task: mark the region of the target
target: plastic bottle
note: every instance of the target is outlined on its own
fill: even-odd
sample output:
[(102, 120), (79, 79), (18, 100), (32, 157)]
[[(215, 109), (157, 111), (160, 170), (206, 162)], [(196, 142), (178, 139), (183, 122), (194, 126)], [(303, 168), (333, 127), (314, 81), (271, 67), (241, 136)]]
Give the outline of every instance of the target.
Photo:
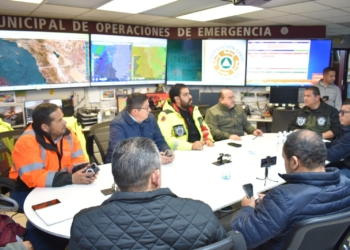
[(277, 142), (276, 151), (280, 152), (282, 151), (283, 143), (283, 136), (282, 132), (278, 132), (277, 138)]
[(101, 123), (102, 121), (102, 114), (103, 110), (102, 109), (98, 112), (97, 119), (97, 123)]
[(285, 131), (283, 131), (282, 140), (283, 145), (284, 144), (287, 138), (287, 132)]

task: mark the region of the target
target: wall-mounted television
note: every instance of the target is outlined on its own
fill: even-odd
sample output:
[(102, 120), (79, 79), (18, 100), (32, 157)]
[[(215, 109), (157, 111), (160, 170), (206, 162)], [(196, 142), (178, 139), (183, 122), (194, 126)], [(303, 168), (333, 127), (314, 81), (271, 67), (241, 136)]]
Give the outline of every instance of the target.
[(165, 83), (166, 55), (167, 39), (110, 35), (91, 34), (91, 86), (131, 85), (154, 84)]
[(189, 85), (232, 86), (245, 86), (246, 52), (246, 40), (233, 40), (227, 39), (225, 40), (168, 40), (168, 46), (167, 69), (167, 85), (173, 85), (180, 82)]
[(43, 100), (25, 101), (24, 103), (24, 107), (26, 124), (33, 122), (32, 115), (33, 112), (36, 106), (43, 103), (51, 103), (55, 104), (60, 108), (62, 109), (62, 100), (60, 99), (50, 99), (48, 100)]
[(310, 86), (318, 82), (322, 77), (323, 69), (330, 65), (330, 61), (332, 44), (332, 40), (248, 40), (247, 55), (246, 86)]
[(81, 87), (90, 86), (89, 57), (89, 34), (47, 32), (17, 31), (0, 30), (0, 91), (17, 90), (43, 89), (54, 88)]

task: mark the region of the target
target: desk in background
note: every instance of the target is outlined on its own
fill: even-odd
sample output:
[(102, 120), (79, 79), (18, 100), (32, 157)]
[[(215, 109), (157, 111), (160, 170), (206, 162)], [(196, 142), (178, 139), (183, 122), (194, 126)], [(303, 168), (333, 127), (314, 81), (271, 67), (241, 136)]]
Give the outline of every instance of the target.
[[(273, 119), (270, 115), (270, 117), (261, 118), (261, 116), (252, 117), (248, 117), (247, 119), (251, 124), (253, 126), (256, 128), (260, 129), (265, 133), (270, 131), (269, 126), (269, 124), (271, 124), (273, 120)], [(262, 126), (264, 123), (264, 127)]]
[[(228, 140), (217, 142), (213, 148), (205, 147), (203, 151), (175, 151), (175, 160), (170, 164), (162, 166), (162, 187), (168, 187), (177, 195), (181, 197), (201, 200), (209, 205), (215, 211), (232, 204), (240, 201), (245, 194), (242, 188), (242, 184), (252, 183), (254, 187), (255, 192), (262, 192), (272, 188), (284, 182), (278, 175), (278, 173), (285, 173), (284, 162), (280, 152), (277, 152), (276, 142), (277, 134), (264, 134), (264, 137), (259, 137), (254, 140), (252, 135), (242, 137), (242, 141), (237, 141), (237, 143), (242, 143), (242, 147), (238, 148), (232, 147), (227, 145)], [(63, 187), (51, 188), (35, 188), (28, 196), (24, 204), (24, 210), (27, 217), (36, 227), (48, 233), (65, 238), (69, 238), (72, 219), (67, 220), (51, 226), (47, 226), (37, 215), (32, 209), (32, 205), (55, 199), (59, 199), (62, 202), (73, 202), (81, 209), (98, 205), (111, 196), (104, 196), (101, 192), (102, 189), (110, 188), (113, 182), (113, 178), (110, 164), (100, 166), (101, 169), (98, 177), (95, 182), (90, 185), (68, 185)], [(269, 178), (273, 180), (278, 180), (278, 183), (268, 181), (264, 187), (264, 181), (258, 180), (255, 177), (264, 178), (265, 169), (260, 167), (261, 158), (266, 158), (266, 156), (277, 156), (277, 165), (272, 167), (269, 172)], [(221, 166), (216, 166), (211, 163), (216, 161), (220, 153), (231, 154), (232, 158), (232, 163)], [(225, 173), (227, 170), (231, 171), (231, 180), (226, 180), (222, 179), (221, 174), (224, 169)]]

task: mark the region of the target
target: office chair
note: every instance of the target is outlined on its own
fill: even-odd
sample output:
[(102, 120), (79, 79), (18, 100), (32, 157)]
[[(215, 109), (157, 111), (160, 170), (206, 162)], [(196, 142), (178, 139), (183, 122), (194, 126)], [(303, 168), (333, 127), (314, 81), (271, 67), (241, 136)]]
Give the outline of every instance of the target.
[(280, 131), (286, 131), (288, 130), (288, 126), (291, 121), (293, 117), (298, 111), (296, 110), (286, 110), (274, 109), (273, 114), (273, 118), (271, 126), (271, 131), (272, 133), (276, 133)]
[(336, 214), (319, 217), (305, 220), (298, 223), (294, 226), (290, 232), (287, 240), (283, 250), (296, 250), (294, 249), (303, 250), (328, 250), (343, 249), (343, 246), (349, 236), (350, 228), (350, 211), (347, 212)]
[(12, 131), (0, 132), (0, 154), (4, 160), (8, 162), (2, 162), (1, 166), (0, 187), (0, 211), (22, 212), (19, 208), (18, 203), (13, 199), (5, 195), (10, 191), (18, 189), (19, 183), (14, 180), (9, 178), (9, 172), (12, 166), (12, 158), (11, 154), (15, 143), (20, 136), (22, 135), (23, 131), (19, 130), (14, 130)]
[(198, 109), (200, 112), (203, 118), (204, 118), (206, 113), (207, 109), (209, 109), (209, 105), (207, 104), (203, 105), (198, 105)]
[(218, 242), (199, 248), (196, 249), (198, 250), (245, 250), (247, 249), (244, 237), (243, 236), (240, 232), (236, 231), (229, 231), (226, 238)]
[[(109, 128), (111, 121), (108, 121), (93, 125), (90, 129), (90, 134), (87, 139), (86, 148), (91, 161), (92, 161), (99, 165), (105, 163), (106, 161), (106, 154), (108, 147), (110, 132)], [(96, 154), (95, 156), (96, 151), (94, 147), (94, 143), (96, 144), (97, 148), (97, 153), (99, 153), (101, 158), (101, 162), (97, 159)]]

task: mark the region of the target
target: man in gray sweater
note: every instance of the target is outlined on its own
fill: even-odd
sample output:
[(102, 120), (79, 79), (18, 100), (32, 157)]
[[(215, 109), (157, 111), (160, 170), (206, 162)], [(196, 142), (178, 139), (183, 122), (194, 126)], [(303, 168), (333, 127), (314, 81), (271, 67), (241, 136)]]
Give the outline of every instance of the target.
[(335, 107), (338, 111), (341, 109), (342, 103), (341, 93), (339, 88), (338, 86), (334, 84), (336, 73), (335, 69), (330, 67), (328, 67), (323, 70), (323, 79), (320, 80), (315, 86), (319, 88), (321, 96), (322, 99), (329, 105)]
[(205, 121), (208, 125), (215, 141), (227, 139), (236, 140), (241, 140), (240, 136), (243, 136), (245, 131), (248, 134), (253, 134), (256, 136), (260, 136), (264, 133), (261, 130), (257, 129), (251, 125), (248, 121), (245, 113), (240, 105), (235, 105), (234, 94), (232, 90), (228, 89), (224, 89), (220, 91), (219, 98), (219, 103), (207, 110), (205, 117)]

